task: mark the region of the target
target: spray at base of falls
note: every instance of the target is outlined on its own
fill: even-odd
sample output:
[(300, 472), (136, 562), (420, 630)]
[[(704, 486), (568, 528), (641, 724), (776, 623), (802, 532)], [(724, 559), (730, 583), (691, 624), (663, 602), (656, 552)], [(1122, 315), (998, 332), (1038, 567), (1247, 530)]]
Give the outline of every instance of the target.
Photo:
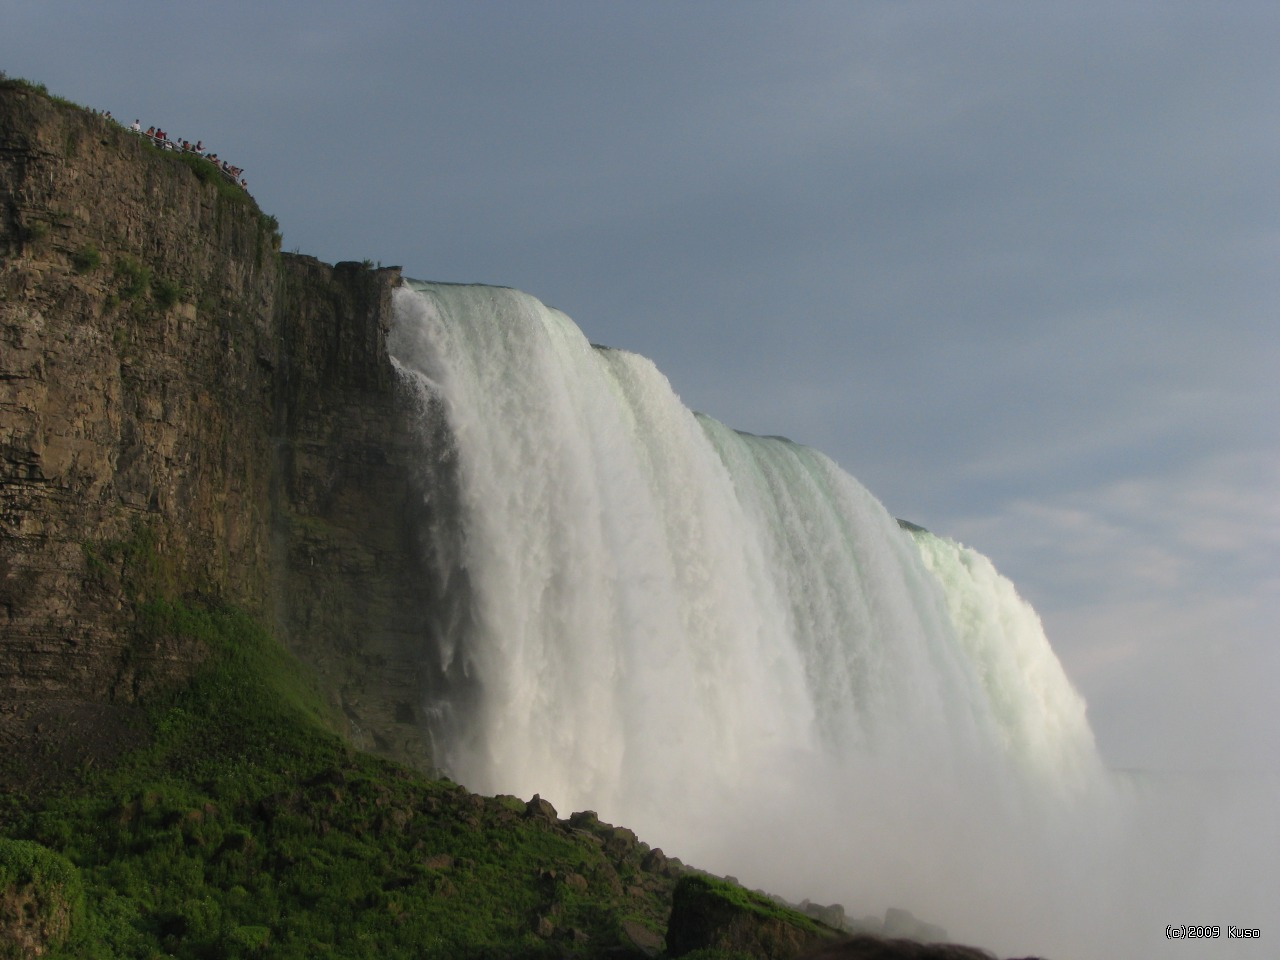
[(685, 409), (651, 361), (627, 352), (592, 346), (568, 317), (513, 289), (412, 282), (398, 292), (390, 353), (435, 440), (424, 448), (424, 485), (442, 504), (421, 536), (458, 603), (432, 632), (445, 684), (430, 697), (440, 764), (473, 790), (548, 797), (562, 811), (590, 808), (687, 860), (792, 898), (840, 898), (854, 916), (903, 905), (957, 937), (1019, 951), (1059, 949), (1078, 958), (1099, 955), (1099, 930), (1112, 951), (1135, 915), (1128, 888), (1150, 881), (1142, 864), (1113, 862), (1131, 838), (1134, 804), (1102, 767), (1081, 698), (1068, 681), (1033, 612), (983, 556), (924, 531), (905, 531), (864, 488), (823, 455), (787, 441), (742, 434)]

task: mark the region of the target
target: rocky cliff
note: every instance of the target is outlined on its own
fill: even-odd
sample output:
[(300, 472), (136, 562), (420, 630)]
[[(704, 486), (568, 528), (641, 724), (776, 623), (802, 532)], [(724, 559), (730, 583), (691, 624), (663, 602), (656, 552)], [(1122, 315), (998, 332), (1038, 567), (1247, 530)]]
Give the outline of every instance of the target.
[(425, 622), (417, 549), (400, 518), (418, 504), (407, 463), (410, 445), (384, 343), (398, 270), (281, 254), (275, 221), (205, 160), (163, 151), (118, 125), (11, 80), (0, 84), (0, 748), (22, 769), (21, 756), (61, 756), (63, 767), (126, 743), (130, 710), (148, 691), (186, 678), (203, 654), (189, 643), (139, 634), (131, 618), (139, 564), (169, 591), (237, 604), (261, 617), (318, 672), (355, 741), (423, 767), (428, 761), (415, 692), (427, 661), (416, 625)]

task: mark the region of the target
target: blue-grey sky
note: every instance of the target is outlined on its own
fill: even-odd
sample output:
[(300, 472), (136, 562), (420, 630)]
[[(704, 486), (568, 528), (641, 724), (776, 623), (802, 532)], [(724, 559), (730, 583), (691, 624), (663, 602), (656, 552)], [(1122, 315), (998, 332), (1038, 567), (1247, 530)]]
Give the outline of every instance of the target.
[(894, 512), (986, 552), (1038, 608), (1057, 651), (1086, 698), (1104, 756), (1121, 767), (1280, 770), (1280, 630), (1280, 122), (1280, 7), (1272, 2), (728, 2), (198, 2), (0, 0), (0, 68), (83, 104), (205, 143), (246, 170), (252, 194), (281, 221), (285, 247), (324, 258), (400, 263), (415, 278), (514, 285), (569, 313), (593, 340), (651, 356), (688, 405), (748, 432), (785, 435), (825, 450)]

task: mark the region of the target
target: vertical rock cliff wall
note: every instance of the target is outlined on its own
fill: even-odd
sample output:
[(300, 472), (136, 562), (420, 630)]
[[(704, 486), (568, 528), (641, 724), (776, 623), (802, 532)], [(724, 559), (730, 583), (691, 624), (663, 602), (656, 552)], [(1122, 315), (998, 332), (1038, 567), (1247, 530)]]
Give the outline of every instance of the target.
[(420, 453), (419, 442), (409, 428), (397, 381), (384, 346), (391, 312), (390, 291), (399, 281), (398, 267), (375, 271), (354, 262), (330, 267), (309, 258), (286, 257), (279, 282), (279, 348), (276, 371), (272, 528), (275, 623), (279, 636), (314, 665), (356, 744), (419, 766), (429, 765), (421, 698), (432, 669), (422, 633), (430, 618), (429, 577), (420, 560), (416, 519), (426, 507), (412, 467)]
[(275, 222), (210, 166), (160, 151), (119, 125), (11, 82), (0, 86), (0, 747), (18, 768), (31, 750), (70, 761), (77, 750), (110, 750), (134, 703), (190, 674), (205, 653), (193, 642), (145, 635), (134, 627), (137, 583), (166, 596), (232, 602), (255, 612), (318, 669), (332, 700), (365, 744), (420, 764), (426, 763), (411, 680), (421, 661), (417, 552), (398, 509), (415, 509), (407, 445), (384, 339), (397, 271), (279, 254)]

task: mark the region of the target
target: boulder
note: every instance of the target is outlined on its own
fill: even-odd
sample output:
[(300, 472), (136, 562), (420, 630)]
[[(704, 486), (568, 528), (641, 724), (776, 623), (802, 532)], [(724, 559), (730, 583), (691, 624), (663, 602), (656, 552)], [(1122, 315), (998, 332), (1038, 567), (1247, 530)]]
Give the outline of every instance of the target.
[(844, 907), (840, 904), (834, 904), (827, 906), (805, 901), (802, 907), (805, 914), (829, 926), (839, 929), (846, 928), (846, 916)]
[(553, 821), (557, 820), (557, 812), (551, 803), (541, 798), (539, 794), (535, 794), (526, 806), (526, 816), (533, 818), (539, 818)]
[(635, 920), (629, 919), (622, 921), (621, 926), (623, 947), (628, 947), (635, 953), (651, 958), (659, 956), (663, 950), (664, 939), (662, 935), (652, 930)]

